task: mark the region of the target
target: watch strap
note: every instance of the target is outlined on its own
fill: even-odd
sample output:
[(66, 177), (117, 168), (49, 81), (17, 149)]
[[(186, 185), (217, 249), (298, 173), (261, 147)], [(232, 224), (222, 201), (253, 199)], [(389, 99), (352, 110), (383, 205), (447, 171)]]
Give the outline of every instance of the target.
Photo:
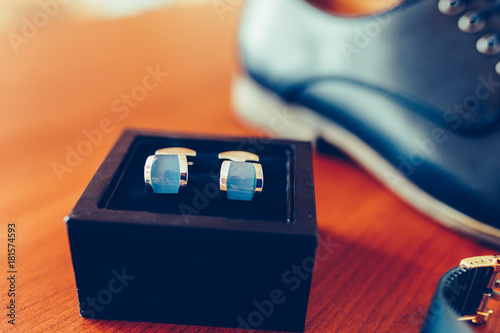
[(500, 270), (499, 256), (479, 256), (465, 259), (461, 261), (460, 266), (454, 268), (447, 272), (440, 280), (426, 316), (421, 332), (459, 332), (457, 333), (473, 332), (467, 321), (471, 321), (477, 324), (485, 323), (492, 311), (487, 308), (488, 301), (491, 299), (500, 299), (500, 293), (494, 290), (498, 283), (498, 273)]

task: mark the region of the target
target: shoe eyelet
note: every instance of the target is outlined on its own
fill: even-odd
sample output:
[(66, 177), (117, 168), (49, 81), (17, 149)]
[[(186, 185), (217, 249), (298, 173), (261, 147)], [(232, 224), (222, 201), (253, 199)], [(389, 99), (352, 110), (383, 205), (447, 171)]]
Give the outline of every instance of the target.
[(477, 50), (481, 53), (487, 55), (496, 55), (500, 53), (500, 41), (497, 35), (493, 33), (491, 33), (482, 37), (477, 41), (476, 46)]
[(438, 7), (441, 13), (447, 15), (452, 16), (456, 15), (460, 13), (465, 9), (466, 5), (463, 0), (440, 0), (438, 4)]
[(486, 24), (486, 22), (477, 12), (473, 11), (472, 11), (465, 14), (460, 18), (458, 22), (458, 26), (463, 32), (470, 33), (474, 33), (479, 31), (483, 29)]
[(497, 63), (495, 67), (495, 70), (498, 75), (500, 75), (500, 61), (498, 62)]

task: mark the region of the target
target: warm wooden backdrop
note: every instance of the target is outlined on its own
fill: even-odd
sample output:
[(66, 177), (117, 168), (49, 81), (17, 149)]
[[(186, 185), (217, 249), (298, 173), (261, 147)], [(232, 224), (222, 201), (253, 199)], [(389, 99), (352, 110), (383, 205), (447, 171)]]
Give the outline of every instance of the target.
[[(247, 128), (233, 116), (229, 101), (231, 77), (235, 67), (235, 31), (240, 4), (220, 18), (211, 4), (192, 7), (173, 7), (136, 17), (114, 21), (77, 21), (65, 19), (64, 14), (55, 17), (15, 53), (7, 38), (0, 38), (0, 174), (2, 187), (0, 193), (0, 277), (1, 331), (7, 330), (5, 311), (7, 286), (4, 277), (6, 269), (5, 240), (7, 223), (14, 220), (18, 227), (18, 313), (16, 330), (26, 332), (137, 331), (166, 332), (234, 332), (230, 329), (114, 321), (85, 320), (79, 317), (75, 285), (67, 237), (63, 218), (72, 208), (95, 171), (125, 127), (172, 130), (192, 133), (226, 135), (257, 135), (257, 131)], [(445, 271), (457, 265), (462, 257), (492, 253), (493, 251), (442, 228), (409, 207), (343, 157), (317, 153), (314, 159), (318, 220), (321, 237), (332, 237), (340, 246), (315, 272), (307, 318), (307, 332), (414, 332), (418, 331), (437, 282)], [(112, 102), (142, 82), (147, 66), (158, 66), (170, 75), (123, 120), (110, 111)], [(115, 128), (75, 167), (58, 180), (52, 166), (54, 161), (64, 163), (67, 146), (75, 148), (84, 137), (81, 131), (96, 129), (103, 118), (110, 118)], [(484, 331), (493, 331), (498, 320), (494, 317)]]

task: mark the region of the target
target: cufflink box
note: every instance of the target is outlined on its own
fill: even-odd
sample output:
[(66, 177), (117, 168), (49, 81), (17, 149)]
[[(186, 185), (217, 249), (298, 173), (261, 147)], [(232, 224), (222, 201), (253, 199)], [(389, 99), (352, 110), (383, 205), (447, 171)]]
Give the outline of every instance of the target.
[[(303, 332), (318, 237), (317, 233), (311, 150), (309, 143), (292, 141), (249, 138), (199, 137), (158, 132), (126, 130), (97, 171), (74, 208), (66, 219), (81, 315), (90, 318), (170, 323)], [(219, 189), (220, 151), (243, 150), (259, 155), (264, 175), (264, 189), (249, 202), (230, 200)], [(198, 151), (193, 164), (189, 166), (188, 184), (176, 194), (154, 194), (144, 183), (144, 162), (158, 149), (167, 147), (185, 147)]]

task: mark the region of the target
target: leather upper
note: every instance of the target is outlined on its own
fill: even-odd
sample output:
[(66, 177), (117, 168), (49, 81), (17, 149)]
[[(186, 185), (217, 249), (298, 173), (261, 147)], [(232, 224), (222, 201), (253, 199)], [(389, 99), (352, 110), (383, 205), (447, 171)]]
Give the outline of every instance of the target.
[[(417, 104), (436, 120), (461, 131), (480, 130), (499, 118), (500, 94), (490, 94), (492, 89), (498, 90), (499, 86), (489, 86), (476, 91), (477, 86), (489, 81), (500, 82), (500, 78), (495, 72), (495, 66), (500, 57), (481, 55), (476, 49), (476, 44), (480, 36), (499, 31), (500, 19), (496, 16), (489, 17), (487, 26), (480, 32), (471, 34), (460, 31), (457, 24), (460, 15), (447, 17), (438, 10), (438, 0), (407, 1), (392, 10), (372, 16), (353, 17), (337, 16), (323, 12), (300, 0), (280, 0), (272, 1), (254, 0), (247, 6), (240, 32), (242, 52), (251, 74), (269, 88), (290, 99), (312, 81), (333, 80), (351, 81), (404, 101)], [(474, 0), (467, 7), (466, 12), (484, 8), (489, 0)], [(463, 104), (463, 108), (454, 108), (456, 103)]]
[(251, 77), (264, 87), (275, 92), (285, 100), (306, 106), (340, 124), (365, 141), (418, 186), (441, 201), (485, 223), (500, 227), (500, 130), (498, 123), (500, 108), (500, 76), (494, 71), (500, 56), (487, 56), (477, 51), (476, 42), (485, 34), (500, 31), (500, 19), (496, 16), (490, 17), (484, 29), (474, 34), (466, 33), (459, 29), (457, 23), (462, 14), (484, 7), (489, 2), (485, 0), (472, 0), (463, 13), (455, 16), (444, 15), (438, 9), (438, 0), (423, 0), (407, 1), (388, 12), (359, 17), (337, 16), (323, 12), (300, 0), (251, 0), (247, 4), (242, 20), (239, 35), (240, 53), (244, 67)]

